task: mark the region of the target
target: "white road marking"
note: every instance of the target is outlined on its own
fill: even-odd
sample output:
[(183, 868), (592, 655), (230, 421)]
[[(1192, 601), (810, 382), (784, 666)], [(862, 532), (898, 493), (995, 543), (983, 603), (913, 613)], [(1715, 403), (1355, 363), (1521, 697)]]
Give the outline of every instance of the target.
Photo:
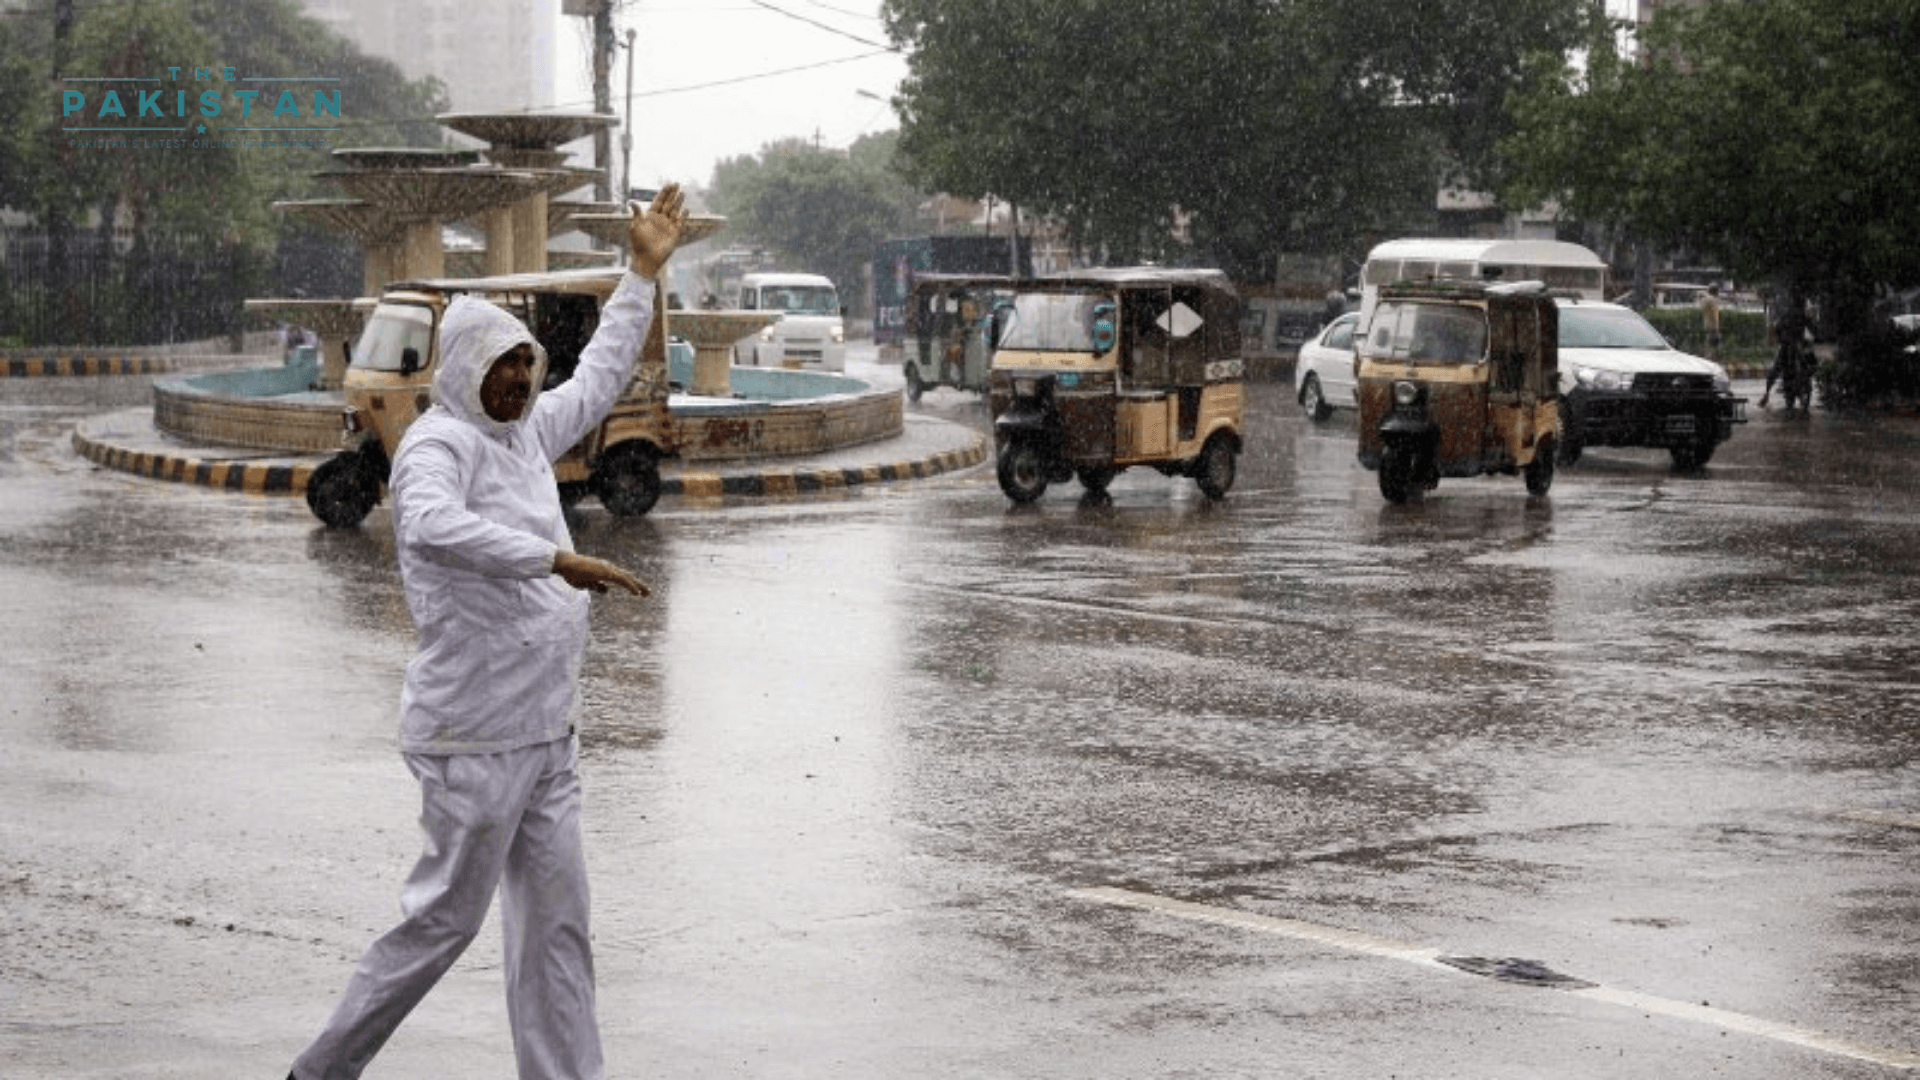
[(1837, 816), (1842, 818), (1870, 824), (1912, 829), (1920, 829), (1920, 814), (1883, 810), (1850, 810), (1838, 812)]
[[(1333, 927), (1178, 900), (1115, 887), (1096, 887), (1070, 890), (1068, 896), (1084, 901), (1137, 909), (1187, 920), (1275, 935), (1358, 953), (1403, 961), (1442, 971), (1460, 973), (1437, 960), (1442, 951)], [(1920, 1069), (1920, 1053), (1863, 1044), (1722, 1009), (1604, 986), (1552, 991), (1757, 1036), (1870, 1063), (1904, 1069)]]

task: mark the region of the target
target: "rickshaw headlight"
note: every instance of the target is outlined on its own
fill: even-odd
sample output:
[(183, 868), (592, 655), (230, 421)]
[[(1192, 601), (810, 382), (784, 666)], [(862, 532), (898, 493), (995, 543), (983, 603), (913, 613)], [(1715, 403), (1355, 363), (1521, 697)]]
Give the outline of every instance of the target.
[(1416, 383), (1405, 381), (1398, 381), (1393, 384), (1393, 399), (1396, 406), (1404, 408), (1415, 405), (1419, 398), (1419, 388)]

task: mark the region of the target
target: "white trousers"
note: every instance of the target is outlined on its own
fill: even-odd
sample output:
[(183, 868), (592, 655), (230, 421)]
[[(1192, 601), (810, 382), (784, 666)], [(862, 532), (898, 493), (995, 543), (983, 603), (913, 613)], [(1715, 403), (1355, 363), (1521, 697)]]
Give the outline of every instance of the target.
[(410, 1012), (476, 937), (496, 889), (500, 887), (508, 1010), (520, 1080), (603, 1080), (604, 1068), (596, 1016), (588, 924), (589, 901), (579, 828), (580, 795), (574, 739), (568, 738), (505, 753), (466, 755), (406, 754), (405, 761), (422, 786), (424, 849), (402, 892), (403, 921), (369, 947), (323, 1032), (296, 1060), (292, 1074), (300, 1080), (355, 1080)]

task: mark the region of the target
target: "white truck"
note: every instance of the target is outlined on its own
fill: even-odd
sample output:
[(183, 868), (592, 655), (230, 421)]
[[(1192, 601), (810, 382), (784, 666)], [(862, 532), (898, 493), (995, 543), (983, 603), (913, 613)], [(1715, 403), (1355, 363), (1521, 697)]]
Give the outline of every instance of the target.
[(741, 366), (777, 367), (840, 372), (845, 370), (844, 310), (831, 280), (818, 274), (757, 272), (742, 277), (736, 306), (741, 309), (782, 312), (782, 318), (755, 334), (734, 343), (733, 362)]

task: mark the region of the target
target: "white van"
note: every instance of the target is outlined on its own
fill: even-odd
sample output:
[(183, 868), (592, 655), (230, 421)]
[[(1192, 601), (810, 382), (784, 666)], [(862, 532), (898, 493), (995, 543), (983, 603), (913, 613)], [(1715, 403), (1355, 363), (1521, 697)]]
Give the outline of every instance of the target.
[(818, 274), (757, 272), (743, 275), (736, 305), (740, 309), (783, 312), (781, 319), (758, 332), (735, 343), (733, 361), (736, 365), (811, 369), (838, 372), (845, 370), (844, 310), (831, 280)]
[(1607, 265), (1598, 255), (1583, 246), (1559, 240), (1408, 238), (1384, 242), (1371, 249), (1362, 274), (1361, 327), (1368, 327), (1381, 284), (1441, 278), (1468, 280), (1541, 281), (1557, 293), (1570, 293), (1589, 300), (1605, 300)]

